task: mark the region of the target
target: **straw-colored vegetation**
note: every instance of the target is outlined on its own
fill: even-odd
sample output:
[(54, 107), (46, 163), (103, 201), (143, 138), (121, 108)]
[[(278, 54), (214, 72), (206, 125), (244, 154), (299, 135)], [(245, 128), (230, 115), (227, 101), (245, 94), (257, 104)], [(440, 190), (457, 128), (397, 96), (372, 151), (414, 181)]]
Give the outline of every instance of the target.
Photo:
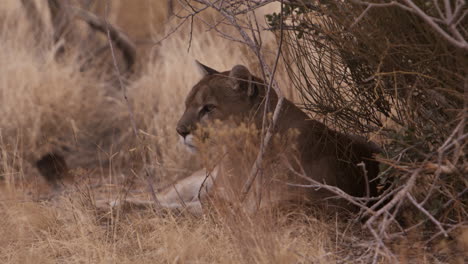
[[(26, 14), (19, 0), (2, 0), (0, 9), (0, 263), (338, 263), (367, 263), (373, 254), (365, 249), (370, 236), (359, 223), (347, 221), (340, 216), (298, 211), (285, 214), (274, 212), (251, 217), (241, 214), (227, 216), (215, 211), (199, 218), (188, 215), (160, 214), (149, 208), (137, 210), (104, 210), (95, 206), (98, 199), (130, 196), (151, 199), (150, 186), (157, 189), (198, 169), (201, 163), (183, 149), (175, 132), (176, 123), (184, 108), (184, 97), (200, 77), (193, 63), (195, 58), (217, 69), (226, 70), (237, 64), (244, 64), (258, 74), (259, 68), (254, 55), (244, 46), (221, 37), (214, 31), (208, 31), (199, 20), (195, 20), (192, 34), (188, 23), (165, 39), (178, 23), (174, 19), (167, 22), (165, 10), (167, 1), (112, 1), (109, 18), (132, 38), (137, 45), (138, 64), (133, 75), (124, 75), (124, 81), (140, 138), (135, 138), (127, 105), (114, 74), (109, 54), (90, 62), (83, 47), (108, 45), (105, 36), (91, 31), (77, 21), (75, 35), (93, 40), (65, 44), (65, 52), (57, 52), (63, 43), (52, 44), (53, 34), (45, 1), (37, 1), (44, 26), (39, 29)], [(400, 260), (410, 263), (434, 263), (436, 254), (442, 254), (447, 261), (462, 261), (468, 246), (468, 230), (463, 229), (448, 240), (440, 240), (429, 252), (423, 243), (399, 242), (393, 246)], [(65, 158), (75, 181), (55, 199), (45, 199), (53, 192), (34, 166), (37, 159), (49, 152), (60, 152)], [(292, 98), (295, 93), (287, 83), (287, 71), (280, 65), (277, 76), (286, 95)], [(274, 50), (277, 44), (272, 32), (264, 32), (264, 48)], [(89, 9), (103, 17), (105, 11), (104, 0)], [(258, 16), (278, 10), (277, 6), (267, 6)], [(204, 19), (211, 20), (217, 14), (206, 12)], [(418, 242), (418, 233), (410, 237)]]
[[(334, 228), (315, 218), (302, 216), (293, 220), (281, 217), (275, 222), (255, 223), (233, 220), (169, 216), (160, 217), (149, 210), (113, 213), (97, 211), (92, 203), (96, 196), (117, 197), (126, 186), (125, 180), (137, 174), (132, 191), (139, 190), (141, 197), (147, 194), (146, 182), (140, 176), (141, 153), (149, 154), (149, 166), (156, 166), (155, 158), (163, 159), (163, 164), (155, 172), (154, 179), (163, 183), (188, 175), (195, 167), (193, 160), (178, 143), (175, 127), (178, 118), (183, 110), (183, 100), (188, 91), (200, 76), (193, 64), (195, 58), (220, 69), (227, 69), (236, 63), (253, 64), (245, 49), (196, 26), (189, 53), (187, 27), (154, 47), (150, 52), (142, 49), (139, 57), (144, 69), (128, 84), (128, 93), (146, 150), (141, 150), (133, 135), (127, 109), (115, 82), (97, 69), (81, 69), (80, 47), (74, 47), (58, 60), (54, 56), (57, 47), (47, 47), (51, 32), (40, 32), (43, 37), (38, 41), (19, 1), (7, 1), (1, 5), (1, 32), (0, 111), (1, 159), (0, 176), (2, 180), (0, 208), (0, 263), (110, 263), (187, 263), (292, 262), (318, 259), (324, 263), (335, 257), (326, 254), (335, 248), (334, 237), (328, 233)], [(78, 185), (69, 187), (71, 191), (53, 202), (35, 201), (47, 195), (50, 190), (35, 168), (34, 163), (40, 156), (51, 151), (63, 151)], [(138, 20), (163, 15), (156, 13), (165, 6), (138, 0), (138, 4), (149, 8), (126, 14), (125, 19)], [(162, 39), (171, 28), (171, 24), (153, 23), (141, 42)], [(126, 6), (137, 5), (123, 2), (114, 6), (112, 16), (125, 11)], [(123, 28), (132, 35), (133, 31), (141, 33), (141, 27), (132, 28), (124, 24)], [(102, 186), (92, 190), (93, 183)], [(156, 181), (155, 188), (160, 186)]]

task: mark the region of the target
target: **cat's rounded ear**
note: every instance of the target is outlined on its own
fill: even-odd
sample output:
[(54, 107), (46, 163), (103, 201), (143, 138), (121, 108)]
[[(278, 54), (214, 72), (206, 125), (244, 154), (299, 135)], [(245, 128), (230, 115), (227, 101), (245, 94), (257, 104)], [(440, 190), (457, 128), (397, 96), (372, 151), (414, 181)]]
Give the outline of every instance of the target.
[(255, 89), (256, 89), (255, 85), (252, 81), (253, 77), (249, 71), (246, 66), (240, 65), (235, 65), (231, 70), (229, 74), (229, 76), (233, 85), (232, 88), (237, 91), (241, 92), (245, 92), (249, 97), (255, 94)]
[(203, 76), (215, 74), (219, 74), (219, 72), (201, 63), (197, 60), (195, 60), (195, 63), (200, 72)]

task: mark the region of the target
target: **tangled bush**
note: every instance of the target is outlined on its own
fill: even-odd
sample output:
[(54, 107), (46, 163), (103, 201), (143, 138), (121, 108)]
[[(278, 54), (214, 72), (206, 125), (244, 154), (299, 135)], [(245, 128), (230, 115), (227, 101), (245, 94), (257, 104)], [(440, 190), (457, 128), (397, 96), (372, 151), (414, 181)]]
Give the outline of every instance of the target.
[[(303, 107), (338, 129), (350, 132), (369, 133), (380, 138), (385, 150), (381, 162), (386, 168), (381, 176), (383, 182), (392, 183), (386, 195), (381, 196), (387, 203), (380, 209), (373, 207), (374, 213), (366, 223), (377, 239), (397, 237), (417, 228), (425, 229), (423, 241), (431, 241), (441, 235), (450, 236), (451, 231), (464, 226), (468, 218), (467, 198), (468, 182), (466, 177), (468, 170), (466, 151), (468, 134), (466, 130), (468, 75), (466, 16), (466, 5), (463, 0), (440, 8), (437, 1), (408, 1), (381, 3), (354, 1), (288, 1), (282, 12), (270, 14), (267, 18), (273, 30), (284, 29), (283, 55), (294, 85), (301, 95), (303, 102)], [(405, 213), (407, 225), (396, 230), (389, 227)], [(458, 40), (458, 44), (451, 40), (451, 35)], [(451, 24), (445, 24), (451, 18)]]
[[(416, 229), (425, 249), (428, 243), (442, 236), (448, 237), (463, 232), (468, 216), (466, 193), (468, 185), (466, 178), (468, 165), (465, 152), (468, 133), (466, 133), (468, 74), (466, 19), (466, 1), (445, 1), (443, 6), (437, 1), (404, 0), (383, 2), (354, 0), (348, 1), (224, 1), (218, 4), (205, 0), (196, 0), (203, 7), (197, 8), (188, 1), (184, 1), (193, 12), (184, 18), (192, 18), (207, 8), (215, 9), (222, 17), (219, 22), (210, 26), (222, 36), (244, 44), (254, 52), (262, 68), (262, 73), (271, 87), (281, 94), (274, 75), (278, 63), (269, 66), (264, 57), (274, 52), (263, 50), (258, 22), (254, 12), (269, 2), (281, 2), (280, 13), (272, 13), (266, 16), (271, 30), (277, 33), (278, 44), (277, 59), (280, 54), (289, 73), (289, 78), (302, 98), (303, 108), (329, 126), (346, 133), (367, 134), (374, 139), (379, 140), (384, 149), (379, 159), (382, 165), (380, 180), (384, 190), (371, 206), (366, 208), (366, 203), (357, 198), (353, 201), (362, 205), (362, 212), (367, 219), (365, 225), (374, 237), (374, 264), (379, 254), (388, 257), (394, 262), (396, 258), (388, 244)], [(236, 29), (239, 34), (229, 34), (217, 27), (220, 23)], [(276, 111), (282, 106), (279, 99)]]

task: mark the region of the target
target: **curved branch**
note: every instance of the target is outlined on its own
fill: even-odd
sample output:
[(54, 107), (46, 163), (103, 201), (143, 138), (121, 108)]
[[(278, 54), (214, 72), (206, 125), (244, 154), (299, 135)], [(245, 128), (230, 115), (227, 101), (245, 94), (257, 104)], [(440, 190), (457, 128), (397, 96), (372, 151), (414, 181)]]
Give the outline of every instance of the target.
[(100, 32), (107, 35), (107, 30), (109, 30), (110, 39), (115, 43), (116, 47), (120, 49), (126, 62), (127, 66), (126, 70), (129, 71), (136, 62), (136, 47), (134, 43), (130, 40), (128, 36), (116, 27), (110, 24), (107, 24), (105, 20), (95, 15), (90, 12), (80, 8), (72, 6), (73, 7), (69, 7), (76, 17), (82, 20), (88, 24), (91, 28)]
[(31, 21), (31, 25), (35, 30), (34, 34), (37, 40), (40, 39), (43, 30), (45, 26), (44, 27), (44, 22), (41, 17), (36, 5), (33, 1), (29, 0), (21, 0), (21, 2), (25, 10), (27, 16)]
[[(105, 20), (84, 9), (74, 6), (70, 6), (59, 1), (55, 0), (49, 0), (48, 3), (52, 18), (52, 22), (54, 26), (54, 42), (58, 42), (62, 36), (67, 27), (70, 23), (70, 15), (75, 17), (87, 23), (91, 28), (100, 32), (103, 34), (107, 35), (107, 30), (109, 30), (110, 39), (115, 43), (116, 47), (121, 50), (126, 64), (126, 71), (130, 71), (135, 63), (136, 61), (136, 45), (128, 38), (129, 37), (116, 27), (105, 22)], [(44, 25), (36, 6), (33, 1), (27, 0), (21, 0), (28, 17), (31, 19), (31, 23), (38, 28), (36, 37), (39, 38)]]
[[(428, 15), (416, 5), (413, 1), (409, 0), (404, 0), (405, 3), (423, 20), (433, 29), (437, 32), (450, 43), (455, 46), (462, 49), (467, 50), (468, 50), (468, 43), (463, 38), (459, 39), (456, 38), (450, 35), (446, 32), (438, 25), (434, 22), (433, 18)], [(459, 33), (454, 35), (457, 37)]]

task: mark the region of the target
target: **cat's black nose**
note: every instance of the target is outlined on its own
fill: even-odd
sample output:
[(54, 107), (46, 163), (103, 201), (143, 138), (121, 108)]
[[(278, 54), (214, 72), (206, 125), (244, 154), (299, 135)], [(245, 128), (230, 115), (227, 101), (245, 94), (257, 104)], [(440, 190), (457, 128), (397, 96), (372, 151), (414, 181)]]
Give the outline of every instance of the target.
[(183, 137), (184, 139), (189, 133), (190, 135), (190, 132), (186, 126), (178, 126), (176, 129), (177, 133)]

